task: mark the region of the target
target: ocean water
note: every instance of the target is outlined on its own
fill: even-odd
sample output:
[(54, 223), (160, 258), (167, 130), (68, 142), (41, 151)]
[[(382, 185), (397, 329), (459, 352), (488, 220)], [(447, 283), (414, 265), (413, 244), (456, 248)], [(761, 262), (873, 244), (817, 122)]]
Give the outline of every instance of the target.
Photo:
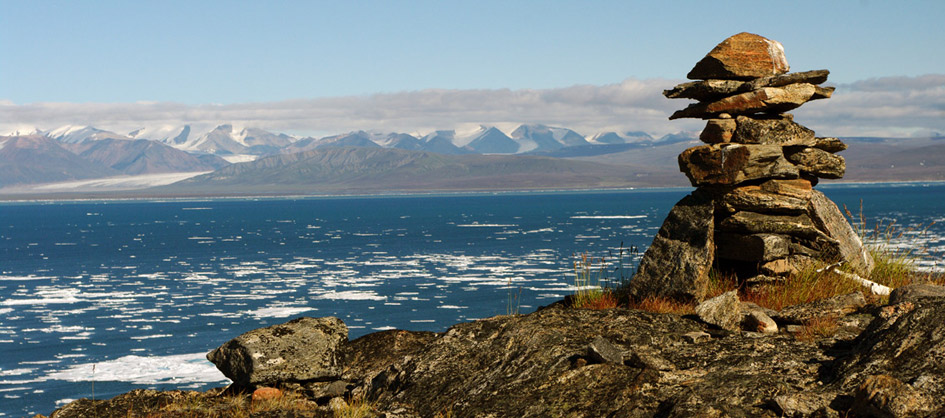
[[(624, 271), (629, 274), (674, 203), (691, 190), (678, 188), (612, 192), (496, 194), (433, 196), (132, 201), (32, 202), (0, 204), (0, 417), (45, 414), (71, 400), (84, 397), (103, 399), (136, 388), (204, 389), (225, 385), (229, 381), (204, 359), (205, 353), (245, 331), (282, 322), (298, 316), (338, 316), (348, 324), (351, 338), (389, 328), (441, 331), (455, 323), (517, 311), (524, 314), (573, 292), (573, 261), (582, 253), (611, 260), (610, 269), (623, 248)], [(942, 269), (945, 252), (945, 183), (910, 183), (900, 185), (819, 186), (830, 198), (858, 213), (861, 199), (867, 224), (894, 222), (902, 227), (931, 225), (924, 234), (906, 234), (893, 243), (924, 246), (922, 268)]]

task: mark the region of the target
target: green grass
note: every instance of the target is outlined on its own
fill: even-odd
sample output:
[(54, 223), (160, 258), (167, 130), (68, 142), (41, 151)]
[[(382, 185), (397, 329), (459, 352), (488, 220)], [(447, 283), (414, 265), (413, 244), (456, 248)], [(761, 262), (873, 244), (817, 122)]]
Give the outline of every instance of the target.
[(571, 300), (571, 306), (575, 308), (590, 309), (609, 309), (617, 306), (617, 298), (606, 274), (607, 266), (606, 260), (602, 258), (594, 259), (584, 252), (574, 264), (574, 285), (576, 289)]
[(867, 225), (863, 211), (862, 201), (858, 214), (854, 215), (848, 208), (844, 207), (845, 212), (858, 236), (867, 248), (873, 258), (875, 266), (868, 279), (878, 283), (893, 288), (899, 287), (913, 283), (919, 283), (936, 281), (936, 277), (930, 273), (918, 271), (916, 264), (918, 260), (927, 254), (927, 246), (924, 242), (928, 231), (935, 223), (934, 221), (926, 225), (900, 226), (894, 220), (887, 222), (879, 221), (871, 228)]

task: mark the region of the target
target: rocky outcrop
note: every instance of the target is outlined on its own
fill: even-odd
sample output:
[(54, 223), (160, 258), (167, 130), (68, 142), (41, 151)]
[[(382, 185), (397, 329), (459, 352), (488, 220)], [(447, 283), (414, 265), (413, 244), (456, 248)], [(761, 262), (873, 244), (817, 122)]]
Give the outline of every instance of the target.
[(250, 331), (239, 336), (208, 353), (207, 359), (214, 363), (223, 374), (232, 380), (236, 385), (247, 386), (273, 385), (284, 382), (325, 381), (340, 377), (343, 371), (343, 356), (339, 348), (347, 341), (347, 328), (342, 320), (333, 317), (315, 318), (302, 317), (286, 323)]
[[(791, 332), (799, 327), (792, 324), (781, 329), (763, 319), (771, 312), (750, 303), (739, 302), (734, 294), (722, 297), (716, 308), (726, 324), (740, 312), (742, 324), (760, 318), (751, 332), (724, 329), (695, 317), (620, 309), (598, 311), (567, 308), (562, 302), (526, 315), (501, 316), (459, 324), (442, 333), (387, 331), (368, 335), (333, 348), (334, 357), (343, 356), (347, 364), (344, 373), (333, 382), (299, 383), (299, 375), (271, 385), (289, 393), (304, 393), (311, 408), (306, 414), (282, 413), (247, 414), (260, 417), (332, 416), (331, 406), (340, 407), (344, 399), (369, 398), (377, 416), (399, 417), (466, 416), (519, 417), (573, 416), (676, 417), (700, 416), (883, 417), (936, 417), (945, 415), (945, 405), (937, 401), (945, 395), (945, 297), (925, 296), (879, 309), (837, 310), (826, 306), (813, 317), (836, 313), (839, 332), (810, 341), (801, 340)], [(54, 413), (55, 418), (91, 417), (178, 416), (164, 406), (174, 402), (198, 405), (225, 403), (215, 390), (207, 393), (136, 391), (105, 401), (78, 400)], [(293, 340), (291, 333), (272, 338)], [(316, 393), (316, 384), (326, 386)]]
[[(695, 66), (688, 76), (699, 81), (684, 83), (664, 92), (667, 98), (690, 98), (699, 101), (673, 114), (670, 118), (700, 118), (708, 120), (700, 138), (706, 145), (689, 148), (678, 155), (679, 168), (689, 179), (701, 201), (710, 200), (714, 210), (703, 212), (712, 219), (686, 219), (683, 226), (674, 227), (672, 218), (667, 218), (661, 230), (690, 230), (689, 225), (711, 225), (711, 237), (685, 241), (688, 245), (668, 245), (659, 235), (644, 256), (645, 264), (671, 269), (677, 259), (685, 260), (682, 265), (689, 266), (694, 259), (700, 268), (707, 265), (724, 272), (735, 272), (744, 283), (760, 276), (787, 276), (818, 264), (843, 263), (854, 273), (867, 278), (873, 267), (873, 260), (836, 205), (813, 188), (820, 178), (837, 179), (845, 173), (845, 160), (834, 154), (847, 148), (839, 139), (817, 137), (814, 131), (795, 122), (792, 115), (782, 113), (812, 100), (830, 98), (834, 88), (819, 86), (828, 79), (827, 69), (788, 74), (788, 65), (780, 43), (750, 33), (740, 33), (723, 41)], [(703, 275), (691, 275), (670, 280), (644, 268), (629, 283), (630, 293), (637, 298), (656, 296), (700, 301), (698, 292), (679, 293), (679, 288), (699, 288)], [(675, 283), (670, 287), (652, 286), (659, 281)]]

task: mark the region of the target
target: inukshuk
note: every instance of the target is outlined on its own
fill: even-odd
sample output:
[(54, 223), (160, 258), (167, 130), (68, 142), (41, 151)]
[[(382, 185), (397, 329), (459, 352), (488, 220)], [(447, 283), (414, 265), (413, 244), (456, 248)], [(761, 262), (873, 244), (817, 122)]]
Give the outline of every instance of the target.
[(790, 73), (781, 43), (754, 34), (740, 33), (721, 42), (686, 75), (693, 80), (663, 92), (666, 97), (698, 100), (669, 118), (700, 118), (708, 121), (699, 138), (707, 144), (690, 148), (678, 155), (679, 167), (697, 189), (677, 203), (667, 217), (628, 286), (632, 296), (639, 299), (657, 295), (683, 301), (701, 301), (705, 296), (710, 269), (735, 273), (740, 280), (754, 282), (784, 278), (800, 270), (821, 264), (844, 262), (852, 272), (867, 278), (874, 262), (838, 207), (814, 187), (820, 178), (839, 179), (845, 172), (844, 158), (833, 154), (847, 148), (838, 138), (816, 137), (813, 131), (795, 122), (787, 112), (811, 100), (829, 98), (834, 88), (818, 86), (827, 80), (828, 70)]

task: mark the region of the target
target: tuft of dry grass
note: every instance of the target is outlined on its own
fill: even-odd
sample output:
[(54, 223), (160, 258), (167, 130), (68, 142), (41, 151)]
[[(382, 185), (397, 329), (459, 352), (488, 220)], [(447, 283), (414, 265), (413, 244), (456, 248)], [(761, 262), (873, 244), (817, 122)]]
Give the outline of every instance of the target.
[(709, 278), (706, 293), (706, 299), (713, 298), (731, 290), (735, 290), (739, 288), (739, 282), (737, 276), (733, 273), (724, 273), (712, 268), (709, 273)]
[(788, 306), (807, 303), (857, 291), (865, 290), (860, 284), (848, 278), (829, 271), (819, 271), (811, 266), (789, 277), (781, 283), (761, 286), (745, 289), (740, 296), (741, 300), (755, 303), (763, 307), (776, 310), (780, 310)]
[(362, 397), (349, 398), (344, 406), (333, 410), (333, 418), (364, 418), (376, 416), (376, 405)]
[(823, 317), (817, 317), (806, 322), (800, 331), (795, 334), (795, 336), (798, 340), (810, 342), (820, 338), (833, 336), (839, 328), (837, 316), (825, 316)]
[(289, 412), (302, 413), (317, 410), (317, 404), (296, 392), (287, 391), (279, 398), (252, 401), (248, 394), (235, 394), (218, 397), (196, 392), (190, 392), (172, 402), (153, 409), (143, 408), (137, 411), (127, 411), (127, 417), (145, 417), (152, 418), (173, 417), (230, 418), (247, 418), (271, 412)]
[(681, 315), (688, 315), (694, 312), (695, 305), (692, 303), (684, 303), (669, 298), (663, 297), (651, 296), (639, 301), (632, 300), (628, 303), (629, 308), (658, 313), (669, 313)]

